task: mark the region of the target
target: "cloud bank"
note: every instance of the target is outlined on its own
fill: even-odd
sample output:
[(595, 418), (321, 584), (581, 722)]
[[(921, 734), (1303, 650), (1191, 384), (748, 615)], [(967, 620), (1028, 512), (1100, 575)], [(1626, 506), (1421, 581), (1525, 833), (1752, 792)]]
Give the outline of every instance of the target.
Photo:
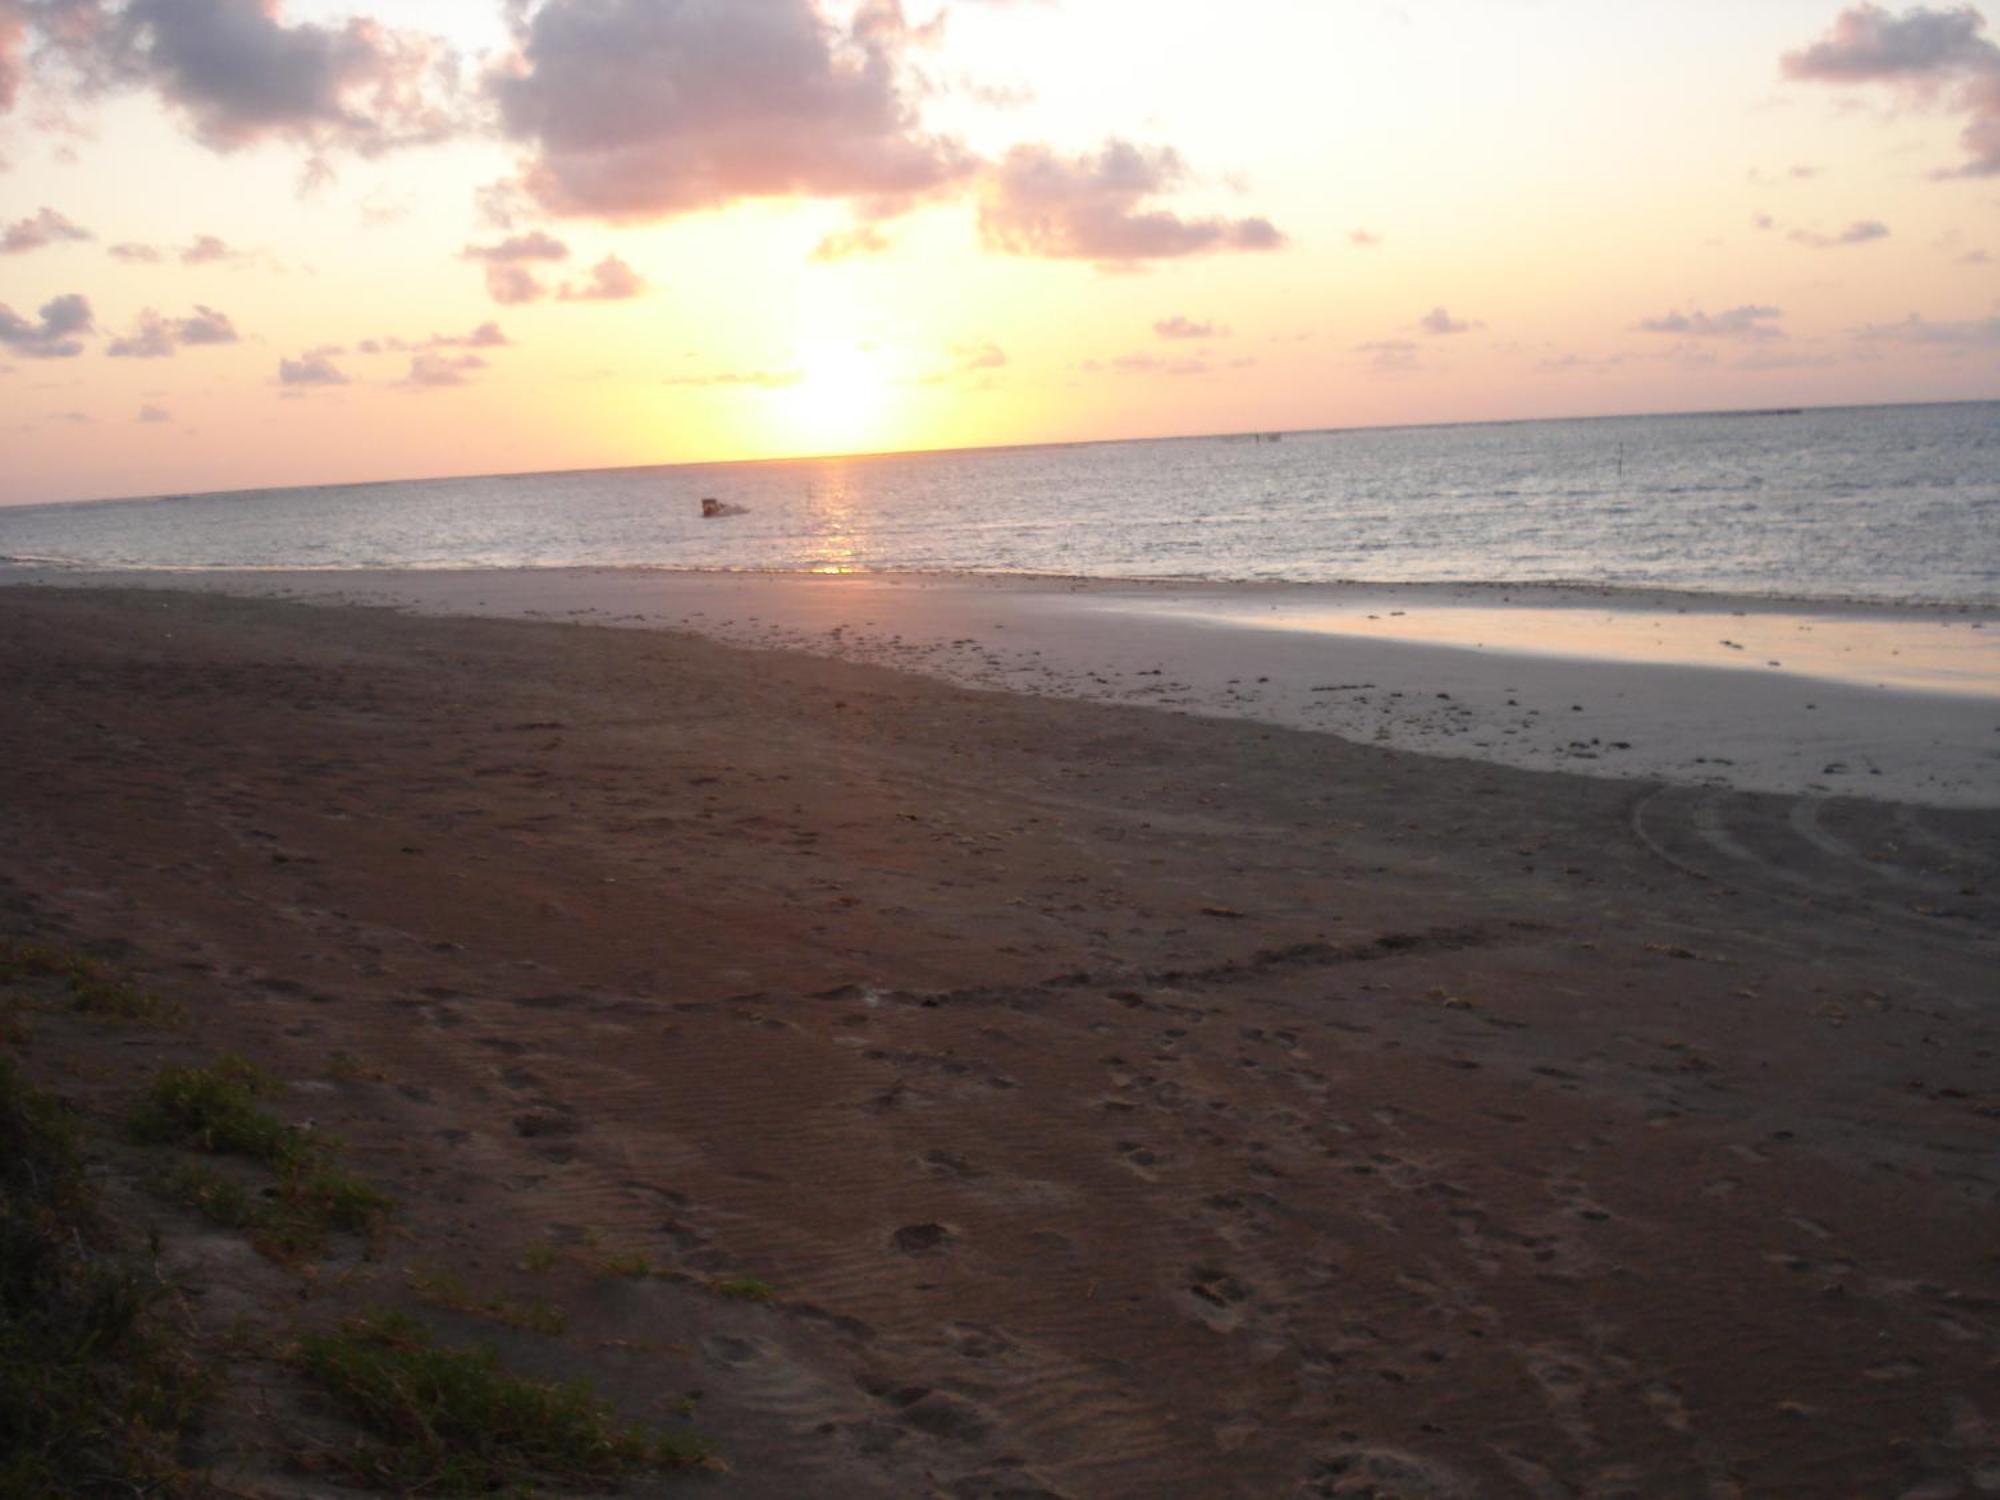
[(505, 134), (526, 149), (521, 185), (546, 212), (618, 220), (659, 219), (752, 198), (802, 197), (910, 200), (933, 193), (970, 173), (973, 159), (956, 143), (923, 130), (900, 77), (899, 52), (910, 36), (893, 4), (863, 4), (851, 28), (838, 28), (807, 0), (548, 0), (525, 19), (518, 53), (490, 82)]
[[(976, 194), (983, 243), (996, 253), (1123, 266), (1206, 253), (1276, 249), (1285, 239), (1267, 218), (1179, 214), (1160, 200), (1188, 183), (1189, 171), (1174, 149), (1115, 140), (1074, 156), (1046, 143), (1019, 144), (990, 162), (924, 122), (923, 108), (941, 92), (914, 60), (939, 39), (950, 11), (913, 26), (893, 0), (502, 0), (514, 45), (473, 78), (442, 39), (378, 19), (294, 20), (285, 0), (0, 0), (0, 108), (17, 96), (30, 50), (85, 94), (125, 89), (151, 92), (206, 146), (225, 153), (275, 139), (305, 148), (312, 180), (338, 151), (366, 154), (457, 137), (507, 140), (520, 150), (515, 174), (490, 191), (511, 210), (616, 222), (657, 220), (757, 199), (829, 198), (853, 205), (857, 228), (825, 239), (816, 259), (882, 252), (886, 243), (874, 224), (933, 199)], [(550, 295), (521, 259), (493, 255), (485, 272), (494, 299), (517, 304)], [(613, 300), (633, 293), (631, 279), (594, 275), (569, 289), (569, 300)], [(113, 251), (129, 261), (156, 258), (156, 248), (131, 243)]]
[(1967, 158), (1957, 167), (1939, 171), (1941, 177), (1989, 177), (2000, 175), (2000, 48), (1984, 35), (1985, 20), (1971, 4), (1939, 9), (1916, 5), (1897, 16), (1877, 4), (1860, 4), (1842, 11), (1821, 41), (1782, 57), (1783, 74), (1793, 80), (1845, 86), (1880, 86), (1905, 103), (1945, 109), (1966, 119), (1960, 140)]
[(1977, 320), (1941, 322), (1927, 320), (1913, 313), (1899, 323), (1865, 326), (1855, 331), (1855, 338), (1872, 343), (1888, 342), (1945, 346), (1962, 349), (2000, 349), (2000, 315)]
[(1784, 338), (1784, 333), (1773, 321), (1781, 316), (1781, 310), (1775, 306), (1741, 305), (1713, 315), (1697, 310), (1691, 313), (1673, 312), (1654, 318), (1645, 319), (1635, 325), (1636, 331), (1686, 337), (1764, 341)]
[(141, 313), (138, 325), (132, 333), (115, 339), (105, 349), (108, 356), (121, 358), (152, 358), (171, 357), (178, 347), (237, 343), (239, 336), (227, 314), (200, 304), (194, 314), (183, 319), (166, 319), (150, 307)]
[(195, 138), (217, 151), (231, 151), (275, 136), (304, 144), (319, 154), (340, 148), (372, 156), (397, 146), (441, 140), (455, 133), (461, 124), (454, 100), (455, 58), (437, 38), (359, 17), (334, 25), (286, 24), (276, 0), (130, 0), (121, 8), (105, 8), (99, 25), (91, 29), (87, 65), (98, 81), (148, 88), (185, 117)]

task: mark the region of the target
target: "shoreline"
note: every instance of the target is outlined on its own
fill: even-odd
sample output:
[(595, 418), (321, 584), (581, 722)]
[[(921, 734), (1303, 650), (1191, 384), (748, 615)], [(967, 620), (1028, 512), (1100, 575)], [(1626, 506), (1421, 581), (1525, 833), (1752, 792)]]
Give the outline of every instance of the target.
[[(514, 618), (698, 633), (723, 642), (889, 666), (976, 688), (1160, 708), (1329, 733), (1352, 741), (1521, 768), (1766, 792), (1858, 796), (1939, 806), (2000, 806), (2000, 612), (1883, 606), (1840, 608), (1657, 591), (1615, 594), (1502, 585), (1209, 585), (1017, 575), (774, 573), (620, 568), (420, 571), (109, 573), (0, 571), (0, 585), (147, 588), (395, 608), (433, 615)], [(1625, 655), (1533, 650), (1536, 641), (1586, 645), (1593, 611), (1624, 632)], [(1846, 672), (1848, 681), (1769, 665), (1801, 655)], [(1936, 690), (1954, 677), (1973, 691)], [(1863, 656), (1843, 662), (1840, 641)]]
[(144, 587), (145, 579), (202, 579), (552, 576), (585, 575), (799, 579), (847, 578), (886, 583), (1104, 590), (1134, 589), (1255, 594), (1303, 590), (1369, 596), (1520, 596), (1555, 605), (1611, 602), (1612, 607), (1670, 609), (1725, 608), (1735, 612), (1782, 613), (1810, 612), (1917, 619), (1969, 616), (2000, 623), (2000, 596), (1987, 600), (1747, 592), (1661, 584), (1546, 578), (1513, 581), (1498, 579), (1241, 578), (1200, 575), (1093, 574), (997, 569), (889, 568), (837, 565), (778, 567), (651, 563), (468, 564), (451, 566), (325, 565), (107, 565), (62, 558), (0, 554), (0, 587), (22, 582), (90, 586), (91, 580), (115, 580), (120, 587)]

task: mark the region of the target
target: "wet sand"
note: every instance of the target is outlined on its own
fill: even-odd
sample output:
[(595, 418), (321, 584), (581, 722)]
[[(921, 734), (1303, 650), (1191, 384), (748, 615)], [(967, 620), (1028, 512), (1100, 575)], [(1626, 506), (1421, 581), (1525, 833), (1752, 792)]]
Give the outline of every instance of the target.
[(337, 603), (365, 603), (426, 613), (693, 631), (731, 644), (788, 649), (923, 673), (960, 685), (1248, 719), (1390, 747), (1531, 769), (1759, 791), (1849, 794), (1942, 806), (2000, 807), (2000, 613), (1972, 609), (1810, 604), (1682, 594), (1484, 586), (1186, 584), (996, 576), (742, 574), (647, 570), (529, 570), (88, 575), (0, 573), (12, 578), (184, 588)]
[[(106, 1041), (75, 1070), (233, 1048), (263, 1059), (405, 1206), (392, 1252), (319, 1284), (314, 1309), (397, 1299), (412, 1261), (444, 1262), (491, 1295), (555, 1297), (570, 1316), (562, 1338), (482, 1329), (530, 1367), (591, 1376), (635, 1414), (689, 1390), (735, 1472), (665, 1485), (737, 1496), (1820, 1496), (1980, 1494), (2000, 1476), (2000, 1196), (1994, 959), (2000, 930), (2000, 812), (1961, 790), (1952, 806), (1521, 769), (1295, 730), (1263, 711), (1196, 718), (1134, 658), (1118, 704), (982, 690), (800, 650), (748, 650), (702, 636), (172, 593), (1, 589), (0, 870), (16, 903), (71, 940), (129, 943), (130, 962), (201, 1017), (178, 1042)], [(724, 579), (707, 605), (755, 639), (868, 632), (867, 654), (908, 666), (942, 654), (908, 597), (894, 622), (749, 621)], [(538, 1243), (639, 1253), (668, 1274), (635, 1281), (522, 1270)], [(182, 1247), (219, 1322), (246, 1300), (219, 1250)], [(1009, 684), (1029, 666), (976, 641), (958, 671)], [(1964, 779), (1991, 790), (1983, 743), (1954, 745)], [(728, 1276), (768, 1283), (768, 1306), (715, 1296)], [(276, 1295), (248, 1309), (273, 1321), (311, 1315)]]

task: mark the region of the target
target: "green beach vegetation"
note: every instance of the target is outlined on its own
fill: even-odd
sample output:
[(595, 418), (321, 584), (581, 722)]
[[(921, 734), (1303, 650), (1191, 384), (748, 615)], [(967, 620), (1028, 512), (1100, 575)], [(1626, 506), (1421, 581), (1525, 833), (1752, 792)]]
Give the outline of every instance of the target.
[(405, 1494), (476, 1495), (540, 1484), (607, 1485), (647, 1469), (695, 1467), (709, 1461), (707, 1446), (691, 1438), (655, 1432), (622, 1421), (583, 1383), (543, 1384), (509, 1374), (489, 1349), (466, 1350), (439, 1346), (425, 1327), (398, 1313), (377, 1313), (347, 1321), (335, 1332), (305, 1337), (298, 1346), (297, 1365), (368, 1435), (361, 1443), (326, 1454), (327, 1462), (347, 1479)]
[(163, 1194), (220, 1226), (248, 1232), (259, 1249), (275, 1260), (293, 1261), (319, 1253), (332, 1233), (371, 1235), (379, 1231), (394, 1207), (389, 1197), (336, 1164), (332, 1143), (277, 1119), (256, 1102), (276, 1088), (269, 1076), (240, 1057), (226, 1056), (207, 1068), (167, 1068), (156, 1077), (128, 1122), (131, 1135), (140, 1142), (244, 1159), (267, 1168), (276, 1180), (268, 1188), (202, 1163), (182, 1163), (158, 1179)]
[(199, 1365), (176, 1351), (148, 1314), (160, 1288), (118, 1249), (85, 1176), (77, 1121), (61, 1099), (26, 1082), (13, 1058), (0, 1057), (0, 1495), (17, 1496), (179, 1495), (192, 1492), (180, 1461), (181, 1441), (205, 1398), (207, 1382)]

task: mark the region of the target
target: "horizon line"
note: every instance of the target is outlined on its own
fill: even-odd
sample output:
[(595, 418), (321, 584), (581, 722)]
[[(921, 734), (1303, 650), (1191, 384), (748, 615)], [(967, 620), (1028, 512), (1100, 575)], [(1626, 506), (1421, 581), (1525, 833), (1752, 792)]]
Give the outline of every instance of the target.
[(1469, 418), (1437, 421), (1279, 428), (1240, 428), (1228, 430), (918, 448), (820, 452), (747, 458), (689, 460), (659, 463), (589, 465), (563, 468), (419, 474), (367, 479), (320, 481), (201, 490), (85, 496), (62, 499), (0, 503), (0, 512), (55, 506), (85, 506), (284, 493), (313, 489), (354, 489), (424, 483), (673, 470), (877, 460), (940, 455), (1020, 452), (1153, 442), (1200, 442), (1271, 436), (1317, 436), (1329, 434), (1419, 431), (1547, 423), (1660, 419), (1743, 418), (1848, 411), (1991, 404), (2000, 403), (2000, 393), (1989, 397), (1925, 401), (1842, 403), (1795, 406), (1783, 405), (1568, 414), (1558, 416)]

